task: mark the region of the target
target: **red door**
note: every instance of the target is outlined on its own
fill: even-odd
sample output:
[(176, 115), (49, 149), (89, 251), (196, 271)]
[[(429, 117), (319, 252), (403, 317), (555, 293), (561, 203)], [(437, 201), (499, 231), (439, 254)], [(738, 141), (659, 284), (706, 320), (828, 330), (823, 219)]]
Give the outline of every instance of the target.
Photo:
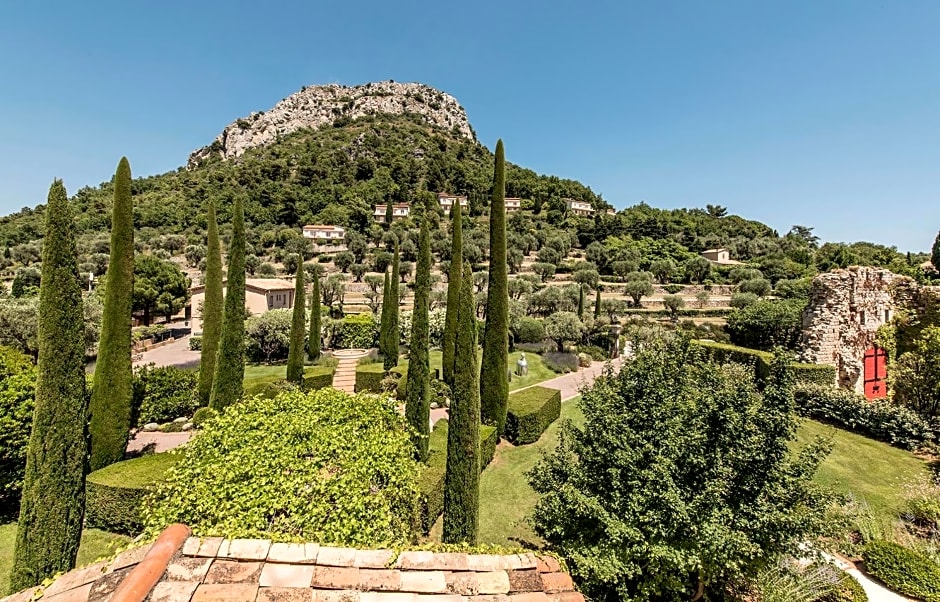
[(886, 381), (885, 383), (887, 354), (885, 349), (875, 346), (866, 351), (864, 355), (864, 394), (868, 399), (885, 398), (887, 393)]

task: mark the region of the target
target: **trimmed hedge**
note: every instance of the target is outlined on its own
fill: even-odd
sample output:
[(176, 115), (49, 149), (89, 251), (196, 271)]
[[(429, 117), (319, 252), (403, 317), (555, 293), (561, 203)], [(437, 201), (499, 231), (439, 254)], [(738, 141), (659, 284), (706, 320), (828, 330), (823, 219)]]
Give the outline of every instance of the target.
[(510, 394), (505, 434), (508, 440), (516, 445), (528, 444), (537, 441), (551, 423), (560, 418), (561, 400), (561, 394), (559, 390), (538, 386), (533, 386)]
[(134, 536), (142, 530), (140, 511), (142, 501), (152, 488), (182, 456), (172, 453), (154, 454), (116, 463), (89, 474), (86, 478), (86, 495), (85, 526)]
[[(429, 449), (428, 464), (419, 478), (418, 486), (420, 493), (420, 524), (425, 534), (429, 533), (434, 524), (443, 513), (444, 505), (444, 487), (446, 468), (448, 429), (448, 422), (446, 418), (437, 422), (429, 438)], [(495, 427), (481, 424), (480, 431), (481, 471), (491, 462), (494, 457), (498, 438)]]
[[(355, 392), (366, 392), (383, 393), (383, 388), (382, 382), (387, 375), (381, 362), (376, 362), (357, 366), (355, 376)], [(400, 376), (406, 373), (406, 366), (400, 365), (388, 371)]]
[(302, 389), (308, 391), (320, 389), (332, 386), (332, 384), (335, 372), (335, 368), (331, 366), (310, 366), (305, 369), (303, 374)]
[(799, 382), (794, 391), (797, 412), (802, 416), (837, 426), (906, 450), (913, 450), (934, 442), (937, 434), (931, 424), (910, 409), (886, 400), (869, 400), (853, 391)]
[[(756, 382), (760, 388), (769, 374), (773, 354), (769, 352), (751, 349), (734, 345), (709, 341), (697, 340), (692, 342), (704, 349), (707, 357), (712, 361), (719, 363), (733, 362), (753, 366)], [(796, 383), (807, 383), (835, 387), (836, 381), (836, 370), (834, 366), (822, 364), (793, 363), (791, 366)]]
[(867, 572), (880, 580), (894, 591), (928, 602), (940, 602), (940, 566), (923, 554), (889, 541), (874, 541), (865, 548), (863, 555)]

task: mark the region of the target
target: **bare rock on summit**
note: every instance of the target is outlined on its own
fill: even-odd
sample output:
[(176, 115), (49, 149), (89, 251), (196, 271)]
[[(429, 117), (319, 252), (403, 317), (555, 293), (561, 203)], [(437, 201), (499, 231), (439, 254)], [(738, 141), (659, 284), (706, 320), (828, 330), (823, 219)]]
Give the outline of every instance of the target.
[(225, 159), (239, 156), (249, 149), (274, 142), (278, 137), (303, 129), (316, 129), (334, 124), (338, 119), (354, 119), (375, 114), (412, 114), (422, 118), (432, 125), (457, 132), (470, 140), (476, 140), (464, 109), (453, 96), (420, 83), (399, 83), (387, 81), (350, 87), (337, 84), (306, 87), (279, 102), (270, 111), (253, 113), (228, 125), (212, 144), (192, 152), (188, 163), (191, 168), (216, 153)]

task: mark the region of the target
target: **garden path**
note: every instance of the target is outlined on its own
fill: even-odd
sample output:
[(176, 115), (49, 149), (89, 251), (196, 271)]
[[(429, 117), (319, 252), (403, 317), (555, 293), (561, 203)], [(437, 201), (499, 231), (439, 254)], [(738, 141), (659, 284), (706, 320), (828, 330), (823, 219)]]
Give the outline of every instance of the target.
[(338, 350), (334, 351), (333, 355), (339, 362), (336, 368), (332, 384), (333, 388), (352, 394), (355, 392), (355, 376), (356, 368), (359, 359), (368, 355), (369, 350), (357, 349), (351, 349), (347, 350)]

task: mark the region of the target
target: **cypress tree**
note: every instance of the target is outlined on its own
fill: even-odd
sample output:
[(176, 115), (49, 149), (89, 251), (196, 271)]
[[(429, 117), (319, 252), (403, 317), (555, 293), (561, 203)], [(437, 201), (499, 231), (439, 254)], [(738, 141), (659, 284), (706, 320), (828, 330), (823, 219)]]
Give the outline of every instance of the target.
[(45, 213), (45, 231), (43, 243), (38, 319), (38, 365), (32, 428), (26, 455), (26, 463), (10, 586), (14, 592), (30, 587), (57, 573), (70, 570), (75, 566), (84, 515), (84, 482), (87, 446), (86, 382), (84, 368), (84, 322), (82, 296), (78, 270), (73, 217), (62, 181), (56, 180), (51, 187)]
[(393, 214), (393, 204), (390, 199), (386, 201), (385, 226), (387, 230), (390, 230), (394, 215)]
[(134, 270), (134, 239), (133, 206), (131, 191), (131, 172), (128, 159), (121, 158), (114, 179), (110, 256), (107, 277), (98, 356), (89, 408), (90, 470), (98, 470), (123, 458), (129, 435), (132, 394), (131, 322)]
[(383, 357), (390, 353), (388, 342), (389, 338), (388, 333), (391, 322), (390, 313), (391, 309), (390, 304), (390, 297), (389, 293), (390, 283), (389, 272), (387, 268), (384, 275), (381, 315), (380, 320), (379, 347), (379, 352)]
[(405, 394), (406, 404), (406, 418), (417, 433), (414, 438), (415, 456), (418, 461), (427, 462), (428, 448), (430, 400), (429, 333), (429, 314), (430, 278), (431, 261), (429, 215), (429, 201), (425, 198), (425, 209), (420, 228), (417, 263), (415, 275), (414, 304), (409, 349), (408, 375)]
[(215, 204), (210, 198), (207, 215), (207, 244), (205, 294), (201, 319), (202, 323), (202, 335), (200, 359), (199, 387), (198, 391), (200, 406), (209, 406), (221, 333), (223, 315), (223, 287), (221, 246), (219, 238)]
[(506, 248), (505, 176), (504, 144), (499, 140), (496, 145), (492, 196), (490, 204), (490, 249), (489, 272), (487, 291), (486, 322), (483, 338), (482, 363), (480, 371), (480, 397), (483, 423), (495, 426), (499, 435), (503, 433), (508, 407), (508, 296)]
[(579, 285), (579, 294), (577, 310), (577, 314), (579, 318), (583, 320), (585, 299), (584, 289), (583, 285)]
[(453, 398), (450, 409), (444, 496), (444, 512), (442, 542), (476, 544), (478, 535), (480, 466), (479, 433), (481, 415), (476, 348), (476, 321), (472, 288), (472, 273), (468, 262), (463, 267), (458, 313), (457, 357), (461, 358), (455, 365)]
[(306, 311), (303, 257), (298, 254), (295, 281), (295, 290), (286, 375), (288, 381), (300, 384), (303, 380), (305, 344)]
[(939, 231), (932, 246), (931, 255), (931, 262), (936, 270), (940, 271), (940, 233)]
[(237, 195), (234, 204), (232, 241), (229, 250), (227, 280), (222, 329), (210, 402), (210, 407), (220, 411), (237, 401), (242, 396), (244, 372), (245, 267), (244, 201), (242, 195)]
[(601, 293), (599, 287), (596, 292), (595, 304), (594, 311), (594, 318), (596, 319), (600, 317), (601, 313)]
[(400, 273), (399, 243), (396, 236), (394, 243), (392, 263), (388, 289), (389, 306), (387, 340), (386, 349), (384, 353), (384, 367), (386, 371), (390, 370), (398, 364), (399, 344), (399, 281)]
[(315, 272), (312, 281), (310, 326), (308, 335), (307, 352), (310, 360), (315, 360), (319, 358), (321, 354), (321, 323), (319, 273)]
[(461, 277), (463, 261), (462, 254), (462, 210), (459, 202), (454, 202), (452, 209), (452, 245), (450, 266), (448, 274), (447, 303), (445, 313), (445, 326), (442, 344), (442, 380), (452, 387), (453, 381), (457, 324), (457, 308), (461, 285)]

